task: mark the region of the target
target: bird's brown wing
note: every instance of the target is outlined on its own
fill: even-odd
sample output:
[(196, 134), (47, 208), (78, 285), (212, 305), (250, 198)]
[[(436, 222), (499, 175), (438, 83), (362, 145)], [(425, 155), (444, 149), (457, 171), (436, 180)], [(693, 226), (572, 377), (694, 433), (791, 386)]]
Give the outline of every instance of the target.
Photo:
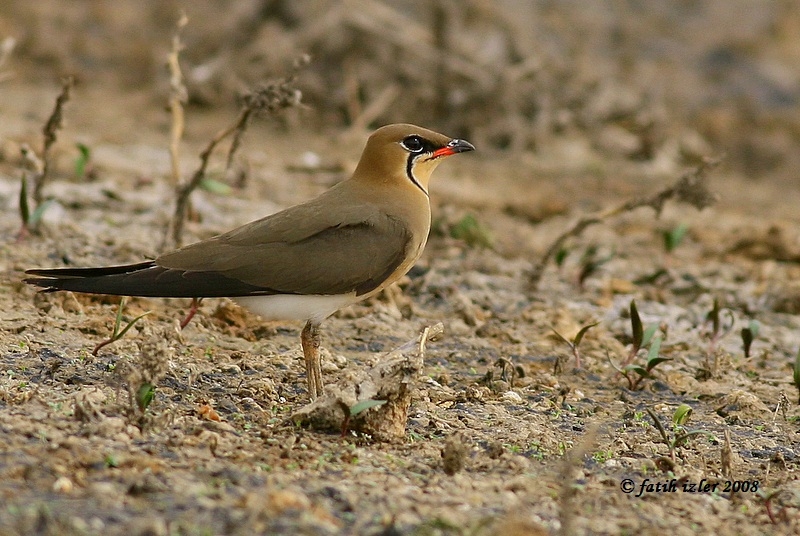
[[(228, 233), (159, 257), (155, 262), (159, 267), (184, 273), (193, 279), (197, 296), (216, 295), (216, 278), (239, 282), (245, 291), (227, 296), (282, 293), (291, 294), (343, 294), (355, 291), (357, 295), (363, 295), (381, 286), (398, 268), (406, 258), (412, 237), (410, 231), (399, 221), (384, 214), (372, 214), (365, 218), (338, 218), (338, 223), (304, 233), (296, 231), (281, 233), (266, 220), (251, 227), (244, 232)], [(203, 274), (212, 275), (205, 285)]]
[(411, 234), (401, 225), (389, 217), (329, 227), (299, 240), (258, 243), (264, 233), (263, 228), (249, 240), (226, 240), (212, 239), (181, 249), (152, 261), (129, 265), (94, 268), (35, 269), (25, 272), (33, 276), (24, 281), (50, 291), (63, 290), (102, 294), (156, 297), (227, 297), (278, 294), (342, 294), (353, 292), (361, 296), (380, 286), (403, 263)]

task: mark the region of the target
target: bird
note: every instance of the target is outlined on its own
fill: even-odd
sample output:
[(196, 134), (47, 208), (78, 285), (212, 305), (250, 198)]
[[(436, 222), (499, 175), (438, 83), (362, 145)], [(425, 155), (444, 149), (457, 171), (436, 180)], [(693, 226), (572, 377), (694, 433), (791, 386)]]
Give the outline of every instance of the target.
[(323, 393), (320, 350), (320, 326), (323, 320), (342, 308), (374, 296), (406, 274), (419, 259), (426, 244), (432, 222), (428, 187), (432, 172), (445, 157), (476, 150), (471, 143), (410, 124), (391, 124), (377, 129), (369, 137), (352, 175), (309, 201), (285, 209), (219, 235), (180, 248), (149, 260), (132, 264), (87, 268), (26, 269), (25, 282), (45, 292), (65, 291), (110, 295), (173, 298), (228, 298), (266, 320), (305, 320), (301, 336), (308, 394), (312, 401)]

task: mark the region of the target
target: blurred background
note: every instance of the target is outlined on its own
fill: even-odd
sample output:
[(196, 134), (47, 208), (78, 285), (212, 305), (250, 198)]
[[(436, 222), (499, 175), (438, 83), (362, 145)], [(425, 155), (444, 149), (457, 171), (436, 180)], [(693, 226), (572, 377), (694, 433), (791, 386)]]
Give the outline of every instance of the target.
[[(170, 0), (114, 1), (6, 0), (0, 4), (0, 39), (9, 51), (0, 69), (0, 97), (11, 86), (30, 84), (57, 89), (61, 76), (75, 75), (79, 87), (102, 87), (119, 93), (144, 92), (156, 110), (162, 112), (170, 86), (165, 61), (182, 10), (188, 16), (181, 59), (189, 95), (189, 109), (236, 108), (238, 95), (257, 84), (287, 74), (296, 58), (308, 53), (312, 60), (296, 80), (306, 108), (284, 118), (287, 127), (298, 124), (316, 130), (372, 127), (391, 122), (413, 122), (472, 140), (482, 150), (525, 152), (544, 158), (570, 159), (586, 153), (648, 163), (669, 172), (708, 156), (726, 154), (728, 168), (748, 178), (794, 179), (798, 168), (800, 125), (800, 3), (792, 0), (621, 0), (601, 2), (570, 0), (407, 0), (402, 3), (376, 0), (195, 0), (189, 3)], [(0, 98), (0, 114), (9, 114), (10, 101)], [(52, 100), (40, 103), (49, 112)]]

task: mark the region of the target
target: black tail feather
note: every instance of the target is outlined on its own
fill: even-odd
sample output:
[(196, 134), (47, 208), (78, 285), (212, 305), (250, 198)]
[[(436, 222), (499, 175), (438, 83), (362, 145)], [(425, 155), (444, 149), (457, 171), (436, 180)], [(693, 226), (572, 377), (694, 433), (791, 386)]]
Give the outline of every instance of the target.
[(229, 297), (253, 295), (274, 294), (272, 290), (251, 285), (216, 272), (198, 272), (170, 269), (159, 266), (152, 260), (140, 263), (127, 265), (93, 268), (75, 268), (35, 269), (27, 270), (26, 274), (38, 276), (24, 279), (25, 283), (39, 287), (45, 292), (52, 292), (62, 290), (87, 293), (128, 296), (201, 298), (199, 297)]
[[(146, 261), (144, 262), (126, 265), (90, 268), (66, 268), (44, 269), (30, 269), (25, 272), (27, 274), (56, 279), (80, 278), (98, 277), (121, 274), (126, 274), (156, 266), (154, 261)], [(35, 279), (31, 278), (30, 281), (37, 281), (40, 279)], [(24, 281), (29, 282), (28, 278)]]

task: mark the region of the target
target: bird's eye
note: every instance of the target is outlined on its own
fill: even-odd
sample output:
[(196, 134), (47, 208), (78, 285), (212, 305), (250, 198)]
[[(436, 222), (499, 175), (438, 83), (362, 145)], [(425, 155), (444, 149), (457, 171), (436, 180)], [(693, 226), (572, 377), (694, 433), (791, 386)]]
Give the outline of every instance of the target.
[(408, 136), (402, 140), (401, 144), (404, 148), (410, 152), (415, 153), (421, 153), (424, 149), (424, 142), (422, 138), (416, 135)]

